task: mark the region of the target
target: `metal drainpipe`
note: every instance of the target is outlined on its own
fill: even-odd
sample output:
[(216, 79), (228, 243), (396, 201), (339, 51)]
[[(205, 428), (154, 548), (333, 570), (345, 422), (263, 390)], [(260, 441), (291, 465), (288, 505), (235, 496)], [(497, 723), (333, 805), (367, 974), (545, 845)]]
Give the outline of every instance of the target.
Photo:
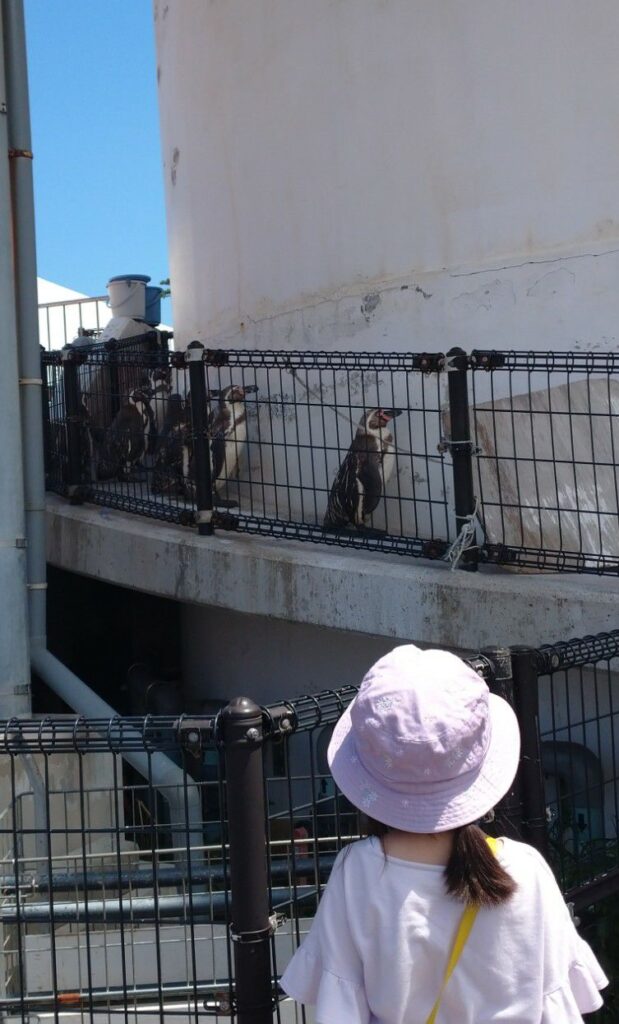
[[(0, 374), (0, 689), (0, 704), (3, 716), (25, 715), (30, 708), (27, 601), (26, 596), (26, 539), (22, 497), (23, 493), (22, 447), (19, 407), (17, 341), (15, 314), (10, 181), (9, 175), (6, 88), (4, 58), (0, 48), (0, 307), (2, 318), (2, 370)], [(0, 39), (3, 25), (0, 17)]]
[(29, 625), (31, 644), (45, 644), (46, 623), (45, 488), (43, 457), (42, 389), (38, 321), (38, 307), (31, 138), (27, 70), (25, 60), (25, 30), (22, 0), (2, 0), (2, 14), (4, 26), (4, 51), (8, 115), (8, 136), (14, 234), (15, 287), (22, 430), (24, 490), (27, 549)]
[[(7, 453), (7, 440), (14, 436), (19, 440), (19, 407), (11, 367), (5, 363), (0, 378), (0, 474), (0, 529), (4, 530), (0, 542), (1, 565), (7, 564), (7, 582), (4, 586), (0, 569), (0, 600), (12, 609), (13, 619), (0, 613), (0, 629), (7, 629), (7, 645), (21, 635), (27, 645), (28, 621), (24, 614), (22, 627), (15, 621), (20, 601), (15, 592), (19, 587), (22, 598), (26, 576), (25, 551), (14, 547), (16, 536), (25, 536), (19, 499), (25, 485), (26, 535), (28, 542), (27, 577), (31, 663), (38, 676), (79, 715), (112, 718), (118, 714), (46, 649), (46, 527), (37, 286), (31, 139), (23, 0), (0, 0), (3, 29), (0, 54), (6, 76), (8, 130), (6, 117), (0, 116), (0, 145), (11, 151), (11, 184), (6, 163), (0, 159), (0, 237), (8, 239), (11, 231), (10, 188), (12, 184), (13, 241), (16, 281), (13, 289), (10, 244), (0, 247), (0, 306), (3, 316), (3, 335), (7, 349), (19, 352), (24, 478), (22, 485), (21, 452), (17, 443), (14, 468), (2, 466)], [(202, 808), (199, 787), (186, 777), (182, 769), (163, 753), (126, 752), (123, 757), (164, 796), (178, 830), (172, 832), (174, 845), (184, 849), (188, 835), (182, 824), (187, 823), (193, 844), (202, 844)], [(5, 717), (30, 711), (29, 696), (18, 706), (2, 712)], [(14, 526), (5, 505), (14, 505), (21, 525)], [(18, 337), (12, 350), (9, 340), (17, 334), (12, 314), (16, 305)], [(26, 646), (25, 680), (29, 680)], [(15, 393), (12, 405), (8, 384)]]

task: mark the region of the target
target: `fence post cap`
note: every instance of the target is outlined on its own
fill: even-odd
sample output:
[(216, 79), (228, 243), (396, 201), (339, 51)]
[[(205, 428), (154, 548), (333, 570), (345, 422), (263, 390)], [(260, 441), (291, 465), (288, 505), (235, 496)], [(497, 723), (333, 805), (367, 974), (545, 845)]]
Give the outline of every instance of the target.
[(221, 712), (222, 718), (226, 719), (243, 720), (251, 718), (262, 717), (262, 713), (261, 709), (251, 698), (240, 696), (231, 700)]
[(233, 699), (219, 714), (221, 733), (224, 743), (244, 746), (248, 744), (252, 746), (258, 746), (263, 742), (262, 709), (250, 698), (240, 696)]

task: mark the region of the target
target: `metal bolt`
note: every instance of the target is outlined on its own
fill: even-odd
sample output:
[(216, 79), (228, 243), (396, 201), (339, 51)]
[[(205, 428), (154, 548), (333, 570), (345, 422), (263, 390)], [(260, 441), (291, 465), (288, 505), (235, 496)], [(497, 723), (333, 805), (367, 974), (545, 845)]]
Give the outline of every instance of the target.
[(187, 733), (187, 741), (192, 744), (198, 744), (200, 739), (199, 731), (193, 730)]
[(260, 733), (258, 729), (253, 727), (246, 730), (246, 739), (251, 742), (258, 742), (260, 739)]
[(292, 731), (292, 723), (288, 717), (284, 717), (280, 723), (280, 730), (285, 733)]

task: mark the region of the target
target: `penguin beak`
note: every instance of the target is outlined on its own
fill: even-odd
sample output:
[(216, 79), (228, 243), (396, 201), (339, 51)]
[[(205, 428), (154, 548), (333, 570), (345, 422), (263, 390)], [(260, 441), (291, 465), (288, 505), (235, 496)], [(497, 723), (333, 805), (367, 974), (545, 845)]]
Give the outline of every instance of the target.
[(246, 395), (251, 393), (255, 393), (258, 391), (258, 387), (255, 385), (246, 385), (248, 386), (244, 386), (243, 390)]
[(404, 411), (401, 409), (382, 409), (379, 414), (379, 418), (380, 418), (382, 422), (386, 423), (390, 420), (400, 415)]

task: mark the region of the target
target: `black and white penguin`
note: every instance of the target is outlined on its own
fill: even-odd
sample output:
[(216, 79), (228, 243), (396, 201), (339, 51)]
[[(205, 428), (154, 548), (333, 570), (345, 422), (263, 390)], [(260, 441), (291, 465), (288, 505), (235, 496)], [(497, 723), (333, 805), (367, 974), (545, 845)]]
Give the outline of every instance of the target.
[(92, 426), (90, 414), (86, 400), (82, 395), (79, 411), (80, 445), (81, 467), (81, 478), (83, 483), (90, 483), (96, 480), (96, 460), (95, 456), (96, 448), (95, 441), (98, 435)]
[(211, 439), (212, 471), (212, 486), (220, 504), (231, 505), (237, 504), (220, 497), (218, 492), (225, 492), (230, 480), (238, 477), (239, 462), (247, 436), (247, 416), (245, 402), (246, 396), (257, 392), (258, 388), (254, 385), (241, 386), (232, 384), (221, 390), (209, 390), (209, 401), (217, 400), (217, 407), (211, 411), (209, 418), (209, 435)]
[(171, 371), (168, 366), (154, 368), (148, 372), (146, 383), (150, 396), (150, 404), (153, 414), (153, 427), (148, 444), (147, 454), (151, 455), (155, 453), (158, 441), (163, 435), (168, 418), (168, 405), (172, 394)]
[(367, 527), (372, 514), (378, 505), (395, 466), (395, 449), (393, 436), (388, 429), (389, 422), (403, 410), (390, 408), (375, 408), (368, 412), (360, 421), (353, 441), (332, 485), (323, 527), (337, 529), (352, 527), (362, 530)]
[[(79, 480), (81, 484), (91, 483), (96, 480), (96, 442), (101, 440), (98, 433), (93, 429), (88, 405), (82, 394), (77, 414), (78, 428), (79, 463)], [(64, 478), (64, 473), (67, 467), (68, 453), (67, 423), (53, 419), (49, 424), (50, 436), (47, 471), (53, 479)]]
[(97, 471), (99, 480), (117, 479), (121, 481), (130, 480), (141, 468), (140, 463), (147, 450), (151, 434), (154, 428), (154, 420), (149, 389), (141, 388), (133, 391), (125, 405), (120, 408), (105, 436), (99, 457)]
[(178, 496), (190, 499), (194, 497), (195, 487), (193, 469), (193, 453), (190, 394), (184, 400), (179, 393), (174, 393), (169, 396), (165, 421), (156, 448), (152, 480), (152, 489), (154, 493)]

